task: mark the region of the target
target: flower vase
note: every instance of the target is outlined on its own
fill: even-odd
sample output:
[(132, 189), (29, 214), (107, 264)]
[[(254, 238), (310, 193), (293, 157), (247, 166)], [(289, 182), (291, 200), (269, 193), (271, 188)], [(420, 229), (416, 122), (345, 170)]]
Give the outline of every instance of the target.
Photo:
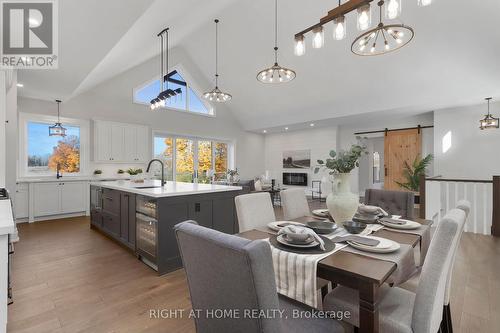
[(338, 174), (334, 176), (333, 187), (333, 191), (327, 197), (326, 204), (330, 214), (338, 226), (342, 227), (343, 222), (352, 220), (353, 217), (357, 211), (359, 204), (359, 195), (351, 192), (350, 179), (352, 174)]

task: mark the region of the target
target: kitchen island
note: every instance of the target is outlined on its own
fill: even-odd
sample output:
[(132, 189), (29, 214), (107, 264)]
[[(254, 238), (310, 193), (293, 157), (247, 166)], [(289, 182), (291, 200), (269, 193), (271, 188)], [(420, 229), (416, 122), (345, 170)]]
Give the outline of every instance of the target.
[(237, 186), (231, 186), (169, 182), (162, 186), (160, 181), (146, 181), (142, 183), (135, 183), (123, 180), (106, 182), (91, 183), (90, 199), (91, 205), (91, 228), (96, 229), (117, 241), (132, 251), (142, 261), (157, 271), (161, 275), (180, 268), (182, 264), (173, 228), (175, 224), (188, 220), (193, 220), (203, 226), (227, 233), (232, 234), (239, 232), (234, 201), (234, 197), (240, 194), (242, 188)]

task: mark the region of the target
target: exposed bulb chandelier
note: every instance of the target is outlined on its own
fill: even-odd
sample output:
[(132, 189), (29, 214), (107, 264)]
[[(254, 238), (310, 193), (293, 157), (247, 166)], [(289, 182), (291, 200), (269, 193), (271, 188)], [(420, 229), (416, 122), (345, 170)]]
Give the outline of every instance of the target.
[(222, 91), (218, 88), (218, 76), (219, 78), (218, 69), (218, 26), (219, 20), (215, 19), (215, 42), (215, 88), (208, 92), (204, 93), (203, 97), (209, 101), (222, 102), (228, 102), (233, 97), (229, 94)]
[[(388, 6), (387, 3), (396, 3), (401, 0), (378, 1), (379, 11), (379, 23), (377, 27), (362, 34), (355, 39), (351, 46), (351, 50), (354, 54), (362, 56), (372, 56), (385, 54), (401, 48), (409, 43), (414, 38), (414, 32), (412, 28), (403, 24), (399, 24), (385, 25), (382, 21), (382, 6), (386, 3), (386, 14), (391, 13), (385, 16), (397, 15), (393, 17), (396, 17), (400, 14), (387, 10)], [(393, 10), (396, 11), (401, 8), (400, 3), (398, 8), (396, 5)]]
[[(397, 19), (401, 15), (402, 7), (402, 0), (380, 0), (377, 4), (379, 8), (379, 24), (374, 29), (369, 30), (372, 25), (371, 3), (375, 0), (348, 0), (343, 3), (339, 0), (337, 7), (329, 11), (327, 15), (321, 18), (319, 23), (309, 27), (295, 35), (295, 55), (300, 56), (304, 55), (306, 51), (305, 40), (305, 35), (312, 31), (312, 48), (321, 48), (325, 45), (324, 31), (324, 27), (328, 22), (333, 22), (333, 33), (332, 35), (334, 40), (341, 40), (345, 39), (347, 35), (346, 22), (346, 14), (353, 12), (357, 12), (357, 27), (359, 31), (363, 31), (370, 30), (355, 39), (351, 46), (351, 51), (358, 55), (379, 55), (394, 51), (406, 45), (413, 39), (414, 33), (413, 29), (403, 24), (389, 24), (387, 25), (382, 22), (382, 11), (384, 8), (385, 14), (385, 18), (389, 20)], [(417, 0), (418, 5), (423, 7), (432, 4), (433, 0)]]
[(488, 129), (492, 129), (499, 128), (499, 124), (500, 124), (499, 118), (494, 118), (490, 113), (490, 102), (492, 99), (490, 96), (489, 98), (485, 98), (488, 104), (488, 113), (489, 114), (485, 115), (485, 118), (480, 120), (480, 128), (481, 130)]
[(296, 74), (293, 70), (283, 67), (278, 64), (278, 40), (277, 36), (278, 32), (277, 28), (278, 24), (278, 9), (277, 0), (275, 0), (275, 45), (274, 47), (275, 61), (274, 65), (261, 71), (257, 75), (257, 80), (263, 83), (267, 83), (276, 84), (289, 82), (293, 80), (296, 76)]
[(58, 116), (57, 121), (54, 125), (50, 126), (49, 127), (49, 136), (58, 136), (65, 137), (66, 135), (66, 128), (63, 127), (60, 121), (60, 106), (61, 100), (55, 100), (57, 104), (57, 112)]
[(169, 77), (168, 72), (169, 68), (168, 43), (169, 42), (168, 35), (169, 28), (166, 28), (157, 35), (160, 40), (160, 91), (157, 97), (150, 101), (151, 109), (153, 110), (157, 109), (166, 105), (166, 101), (170, 98), (178, 95), (182, 96), (182, 89), (178, 88), (174, 90), (168, 88)]

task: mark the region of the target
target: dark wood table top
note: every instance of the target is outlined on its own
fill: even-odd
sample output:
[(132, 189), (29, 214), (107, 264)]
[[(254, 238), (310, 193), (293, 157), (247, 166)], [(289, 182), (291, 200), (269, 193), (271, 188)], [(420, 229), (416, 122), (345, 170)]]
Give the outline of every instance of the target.
[[(396, 264), (389, 261), (380, 260), (365, 256), (345, 251), (338, 251), (318, 262), (318, 274), (321, 278), (321, 271), (324, 270), (330, 273), (335, 273), (354, 278), (358, 280), (368, 281), (375, 284), (380, 285), (385, 282), (388, 277), (393, 273), (396, 268)], [(387, 238), (402, 244), (407, 244), (414, 247), (419, 243), (420, 239), (418, 235), (406, 233), (401, 233), (382, 229), (372, 234), (379, 237)], [(264, 239), (269, 237), (272, 231), (252, 230), (238, 234), (239, 236), (250, 240)], [(431, 224), (431, 221), (414, 218), (413, 220), (422, 224), (427, 225)], [(311, 216), (299, 219), (293, 220), (299, 222), (312, 218)]]

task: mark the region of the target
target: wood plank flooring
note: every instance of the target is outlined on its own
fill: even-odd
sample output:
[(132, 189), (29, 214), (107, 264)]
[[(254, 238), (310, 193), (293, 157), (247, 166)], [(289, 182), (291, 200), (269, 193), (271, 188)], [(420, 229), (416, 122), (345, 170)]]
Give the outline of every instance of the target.
[[(190, 309), (189, 293), (184, 272), (180, 270), (161, 277), (136, 259), (131, 253), (99, 233), (89, 228), (89, 219), (81, 217), (19, 225), (20, 242), (16, 244), (13, 266), (14, 303), (8, 307), (8, 332), (73, 332), (194, 332), (194, 322), (190, 319), (150, 319), (150, 309)], [(454, 271), (451, 305), (455, 332), (500, 332), (500, 239), (480, 235), (464, 234)], [(277, 217), (281, 219), (281, 210), (277, 209)]]

